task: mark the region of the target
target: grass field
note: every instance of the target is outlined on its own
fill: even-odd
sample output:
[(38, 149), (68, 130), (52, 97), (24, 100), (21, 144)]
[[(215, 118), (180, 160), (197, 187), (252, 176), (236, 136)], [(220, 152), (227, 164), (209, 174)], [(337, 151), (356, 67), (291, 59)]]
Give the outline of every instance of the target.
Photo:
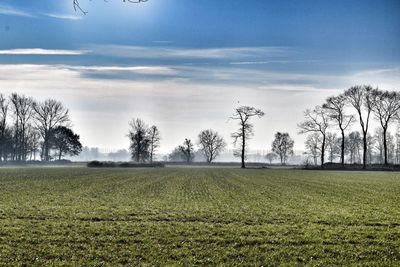
[(291, 170), (250, 170), (209, 168), (121, 169), (53, 168), (33, 168), (29, 169), (0, 169), (0, 265), (83, 265), (88, 266), (111, 265), (220, 265), (251, 266), (299, 265), (320, 266), (343, 265), (376, 266), (400, 266), (400, 173), (362, 172), (331, 172)]

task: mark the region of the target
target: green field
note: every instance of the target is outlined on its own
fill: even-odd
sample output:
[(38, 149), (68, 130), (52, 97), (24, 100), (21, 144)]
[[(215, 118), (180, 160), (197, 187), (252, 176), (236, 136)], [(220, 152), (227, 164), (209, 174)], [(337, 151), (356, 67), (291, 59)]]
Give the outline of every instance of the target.
[(0, 169), (0, 265), (83, 265), (87, 266), (114, 265), (206, 265), (264, 266), (287, 265), (331, 266), (336, 265), (385, 266), (400, 266), (400, 173), (364, 172), (333, 172), (288, 170), (197, 168), (131, 169), (46, 168), (14, 169)]

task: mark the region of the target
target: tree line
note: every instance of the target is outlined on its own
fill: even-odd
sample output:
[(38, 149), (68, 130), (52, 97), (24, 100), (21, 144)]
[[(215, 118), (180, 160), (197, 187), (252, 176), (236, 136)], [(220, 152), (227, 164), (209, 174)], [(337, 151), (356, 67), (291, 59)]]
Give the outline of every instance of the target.
[(60, 160), (66, 155), (78, 155), (82, 149), (79, 136), (70, 129), (70, 122), (69, 111), (61, 102), (50, 98), (43, 101), (37, 101), (31, 97), (14, 93), (8, 96), (0, 94), (0, 162), (5, 162), (9, 161), (18, 162), (23, 162), (40, 159), (41, 161)]
[[(141, 119), (133, 119), (130, 123), (130, 129), (128, 135), (130, 142), (130, 150), (132, 159), (137, 162), (152, 162), (154, 154), (159, 146), (161, 138), (158, 128), (154, 125), (150, 127)], [(246, 106), (242, 106), (235, 109), (230, 119), (238, 122), (239, 128), (231, 135), (235, 146), (234, 155), (241, 159), (241, 167), (245, 169), (245, 162), (248, 149), (247, 141), (254, 135), (254, 126), (251, 122), (251, 118), (256, 117), (260, 118), (264, 116), (264, 112), (253, 107)], [(196, 144), (198, 148), (198, 152), (204, 157), (207, 163), (212, 163), (225, 148), (227, 144), (223, 137), (216, 131), (211, 129), (205, 129), (200, 132), (197, 137)], [(272, 145), (272, 149), (279, 157), (282, 164), (285, 164), (289, 156), (293, 154), (293, 148), (294, 142), (290, 137), (288, 133), (284, 133), (278, 132)], [(190, 164), (193, 160), (195, 155), (195, 144), (190, 138), (185, 138), (182, 144), (176, 147), (169, 155), (169, 161), (183, 161)]]
[[(315, 164), (317, 164), (318, 158), (321, 165), (325, 164), (327, 153), (329, 161), (333, 162), (338, 154), (341, 165), (345, 164), (347, 155), (347, 162), (352, 163), (362, 162), (364, 169), (368, 164), (375, 163), (381, 163), (387, 165), (394, 162), (400, 163), (400, 136), (398, 130), (396, 133), (397, 144), (394, 144), (394, 137), (389, 131), (389, 126), (400, 120), (400, 95), (398, 92), (381, 90), (368, 85), (358, 85), (350, 88), (338, 95), (327, 98), (323, 104), (317, 106), (313, 109), (306, 110), (304, 114), (304, 121), (298, 125), (301, 134), (308, 134), (305, 145), (308, 153), (313, 159)], [(380, 128), (376, 130), (375, 135), (371, 135), (370, 130), (371, 120), (374, 119), (379, 123)], [(350, 127), (358, 124), (360, 131), (353, 131), (348, 133)], [(378, 155), (373, 155), (374, 150), (378, 150)]]
[[(315, 165), (326, 163), (326, 159), (332, 163), (339, 158), (340, 164), (362, 162), (364, 169), (369, 164), (375, 162), (387, 165), (395, 162), (400, 164), (400, 133), (396, 131), (395, 138), (389, 131), (389, 126), (400, 119), (400, 93), (392, 91), (385, 91), (365, 85), (363, 86), (353, 86), (337, 96), (328, 97), (322, 105), (318, 105), (313, 109), (307, 109), (304, 114), (304, 121), (298, 125), (300, 134), (307, 134), (305, 145), (307, 151), (305, 154), (312, 159)], [(140, 119), (135, 119), (130, 123), (131, 127), (129, 134), (131, 142), (131, 150), (132, 158), (137, 162), (153, 161), (155, 149), (159, 147), (160, 133), (156, 126), (149, 127)], [(246, 155), (248, 148), (247, 142), (254, 135), (254, 126), (251, 121), (254, 118), (260, 118), (265, 115), (262, 110), (248, 106), (239, 106), (228, 119), (238, 122), (238, 129), (231, 136), (235, 146), (234, 155), (241, 159), (241, 167), (245, 168)], [(198, 135), (196, 142), (200, 152), (208, 163), (212, 163), (215, 159), (226, 147), (226, 143), (223, 137), (217, 132), (211, 129), (201, 131)], [(278, 158), (281, 164), (285, 164), (290, 156), (294, 154), (294, 141), (287, 132), (276, 132), (272, 147), (272, 152), (267, 154), (266, 158), (270, 163)], [(189, 163), (193, 161), (195, 143), (187, 137), (181, 145), (176, 147), (169, 155), (169, 160), (174, 161), (184, 160)], [(370, 123), (373, 118), (379, 123), (380, 129), (376, 130), (375, 135), (370, 135)], [(349, 131), (353, 126), (359, 125), (360, 131)]]

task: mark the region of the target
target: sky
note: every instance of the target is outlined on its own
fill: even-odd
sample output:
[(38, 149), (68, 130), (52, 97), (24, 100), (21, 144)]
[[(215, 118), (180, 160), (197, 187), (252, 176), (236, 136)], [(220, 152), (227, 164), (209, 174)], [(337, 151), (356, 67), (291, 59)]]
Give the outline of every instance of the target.
[(368, 84), (387, 90), (400, 90), (400, 0), (325, 1), (321, 0), (285, 1), (254, 0), (250, 1), (214, 0), (151, 0), (138, 4), (125, 3), (121, 0), (79, 0), (87, 15), (73, 9), (72, 0), (0, 0), (0, 93), (7, 94), (15, 92), (43, 100), (49, 97), (60, 100), (69, 108), (74, 131), (80, 134), (83, 145), (111, 150), (129, 147), (128, 122), (131, 118), (143, 118), (149, 125), (156, 124), (162, 133), (160, 152), (167, 153), (188, 138), (195, 140), (201, 130), (211, 128), (223, 135), (230, 147), (233, 147), (230, 135), (237, 127), (236, 122), (228, 119), (238, 105), (250, 105), (261, 109), (266, 113), (262, 119), (254, 119), (255, 134), (250, 143), (250, 149), (269, 149), (276, 131), (289, 132), (295, 141), (295, 149), (304, 150), (304, 136), (298, 135), (297, 124), (302, 121), (304, 110), (322, 104), (326, 97), (337, 94), (353, 85)]

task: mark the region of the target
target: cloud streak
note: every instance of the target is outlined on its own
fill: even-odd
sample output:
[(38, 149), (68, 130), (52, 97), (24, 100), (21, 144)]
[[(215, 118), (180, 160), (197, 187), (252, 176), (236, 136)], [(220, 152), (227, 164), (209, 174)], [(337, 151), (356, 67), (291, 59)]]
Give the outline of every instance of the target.
[(51, 13), (43, 13), (45, 16), (57, 19), (72, 20), (80, 20), (84, 18), (81, 16), (71, 15), (67, 14)]
[(83, 17), (70, 14), (58, 13), (46, 13), (32, 12), (28, 12), (22, 9), (17, 8), (7, 5), (1, 5), (0, 3), (0, 15), (13, 16), (23, 17), (28, 18), (35, 18), (35, 19), (43, 17), (66, 20), (79, 20), (83, 19)]
[(29, 18), (33, 18), (36, 17), (32, 14), (22, 10), (14, 8), (14, 7), (4, 5), (0, 5), (0, 15), (15, 16), (25, 17)]
[(290, 52), (288, 48), (284, 47), (246, 47), (224, 48), (206, 48), (200, 49), (183, 48), (155, 47), (133, 46), (107, 45), (100, 45), (90, 48), (93, 50), (93, 54), (97, 54), (117, 57), (134, 58), (175, 59), (235, 59), (265, 57), (278, 57), (287, 56)]
[(33, 48), (29, 48), (27, 49), (16, 49), (0, 50), (0, 55), (80, 55), (88, 53), (88, 51), (82, 50), (63, 50), (51, 49)]

